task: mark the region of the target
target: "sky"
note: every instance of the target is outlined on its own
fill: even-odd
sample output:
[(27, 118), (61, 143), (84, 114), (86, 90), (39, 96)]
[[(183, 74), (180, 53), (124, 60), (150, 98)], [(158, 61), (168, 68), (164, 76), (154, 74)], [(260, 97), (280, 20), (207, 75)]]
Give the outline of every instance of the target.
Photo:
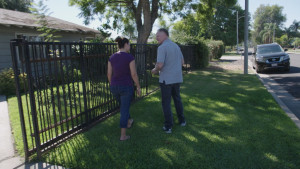
[[(84, 25), (84, 19), (79, 17), (80, 10), (78, 7), (74, 6), (69, 6), (68, 3), (69, 0), (44, 0), (44, 4), (49, 8), (49, 12), (52, 12), (50, 16), (54, 17), (71, 22), (91, 28), (96, 29), (101, 25), (102, 25), (98, 18), (97, 18), (88, 25)], [(272, 5), (276, 4), (284, 7), (283, 10), (283, 14), (286, 14), (286, 18), (287, 18), (286, 22), (284, 24), (285, 27), (289, 27), (292, 23), (295, 20), (300, 21), (300, 0), (249, 0), (249, 12), (251, 13), (251, 17), (253, 20), (253, 15), (255, 11), (261, 4), (268, 5)], [(245, 0), (238, 0), (238, 2), (242, 8), (243, 10), (245, 6)], [(113, 32), (112, 37), (116, 37), (118, 33), (117, 32)], [(157, 27), (153, 27), (153, 31), (157, 31)], [(35, 0), (33, 1), (37, 2), (40, 0)]]
[[(258, 7), (262, 4), (267, 5), (276, 5), (283, 6), (283, 14), (286, 14), (286, 21), (284, 24), (285, 27), (289, 27), (293, 22), (295, 20), (300, 21), (300, 8), (299, 10), (300, 4), (300, 0), (249, 0), (249, 11), (251, 14), (251, 22), (253, 22), (253, 15)], [(243, 9), (245, 9), (245, 0), (238, 0), (238, 2), (242, 8)]]

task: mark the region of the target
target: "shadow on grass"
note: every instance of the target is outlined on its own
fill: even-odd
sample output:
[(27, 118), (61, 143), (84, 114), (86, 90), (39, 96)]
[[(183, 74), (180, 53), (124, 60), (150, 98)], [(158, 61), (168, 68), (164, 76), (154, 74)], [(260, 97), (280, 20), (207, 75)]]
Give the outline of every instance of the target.
[(119, 114), (97, 125), (87, 132), (80, 134), (44, 155), (44, 160), (50, 163), (64, 166), (70, 168), (297, 168), (300, 164), (300, 132), (293, 123), (284, 113), (254, 75), (247, 75), (227, 73), (219, 71), (197, 71), (186, 75), (182, 90), (182, 97), (187, 123), (187, 127), (181, 127), (175, 123), (173, 127), (173, 134), (164, 134), (161, 129), (164, 121), (160, 103), (160, 91), (133, 105), (130, 112), (135, 119), (134, 128), (127, 130), (132, 139), (125, 142), (119, 142)]

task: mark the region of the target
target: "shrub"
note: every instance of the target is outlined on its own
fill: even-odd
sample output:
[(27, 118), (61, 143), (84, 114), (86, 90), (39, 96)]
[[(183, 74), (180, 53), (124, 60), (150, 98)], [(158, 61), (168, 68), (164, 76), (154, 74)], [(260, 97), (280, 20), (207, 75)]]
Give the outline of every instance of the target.
[[(0, 72), (0, 94), (3, 95), (9, 96), (10, 95), (14, 95), (16, 92), (16, 88), (14, 76), (14, 72), (12, 68), (8, 68), (10, 69), (5, 69)], [(26, 80), (26, 76), (28, 76), (24, 73), (22, 74), (19, 75), (20, 90), (21, 88), (20, 92), (24, 92), (24, 81)]]
[[(75, 64), (76, 65), (63, 65), (61, 69), (60, 65), (59, 64), (59, 72), (58, 74), (51, 77), (48, 77), (48, 79), (52, 79), (47, 82), (48, 84), (52, 83), (56, 83), (56, 78), (59, 85), (66, 84), (69, 82), (70, 83), (72, 81), (78, 82), (76, 81), (81, 81), (81, 71), (79, 69), (75, 69), (79, 67), (79, 66)], [(63, 72), (60, 71), (62, 69)]]
[(231, 52), (232, 51), (232, 47), (230, 46), (226, 46), (225, 48), (225, 52)]
[(208, 40), (206, 42), (207, 47), (208, 45), (209, 51), (209, 56), (210, 60), (215, 59), (220, 59), (224, 52), (224, 43), (222, 41)]
[(176, 34), (175, 31), (172, 35), (172, 40), (177, 43), (182, 45), (186, 45), (197, 44), (199, 40), (200, 39), (194, 36), (192, 36), (182, 31), (176, 31)]
[(208, 66), (209, 64), (209, 49), (205, 42), (202, 40), (198, 40), (197, 45), (196, 43), (196, 47), (197, 57), (195, 57), (195, 65), (193, 66), (200, 68), (204, 68)]
[(208, 47), (203, 39), (188, 35), (185, 33), (181, 31), (180, 31), (173, 35), (172, 38), (173, 41), (182, 45), (195, 45), (196, 52), (196, 56), (194, 59), (193, 65), (192, 66), (196, 68), (204, 68), (208, 66), (209, 64), (209, 51)]

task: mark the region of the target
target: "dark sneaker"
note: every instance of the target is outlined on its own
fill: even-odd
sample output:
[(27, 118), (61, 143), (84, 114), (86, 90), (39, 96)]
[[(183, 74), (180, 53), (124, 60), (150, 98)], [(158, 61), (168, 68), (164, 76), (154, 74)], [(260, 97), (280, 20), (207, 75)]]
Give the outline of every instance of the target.
[(184, 127), (185, 125), (186, 127), (186, 122), (185, 121), (181, 123), (180, 126)]
[(172, 133), (172, 129), (170, 128), (166, 128), (165, 125), (162, 129), (164, 130), (162, 131), (166, 131), (164, 132), (168, 134)]

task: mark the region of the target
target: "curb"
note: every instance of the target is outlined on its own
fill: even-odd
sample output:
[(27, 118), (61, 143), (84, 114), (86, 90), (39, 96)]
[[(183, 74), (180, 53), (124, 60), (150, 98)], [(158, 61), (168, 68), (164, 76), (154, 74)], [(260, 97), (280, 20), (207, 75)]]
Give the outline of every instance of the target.
[[(248, 63), (248, 67), (249, 65), (251, 69), (254, 73), (259, 79), (266, 88), (268, 91), (279, 105), (282, 109), (295, 124), (300, 130), (300, 121), (298, 117), (292, 112), (284, 102), (280, 99), (276, 93), (270, 86), (263, 77), (259, 74), (258, 75), (254, 69), (253, 68), (252, 63), (249, 59)], [(279, 85), (276, 81), (270, 78), (267, 80), (273, 84), (276, 84), (280, 89), (286, 91), (287, 94), (288, 92), (280, 86)], [(289, 97), (294, 98), (293, 96), (289, 95)]]

